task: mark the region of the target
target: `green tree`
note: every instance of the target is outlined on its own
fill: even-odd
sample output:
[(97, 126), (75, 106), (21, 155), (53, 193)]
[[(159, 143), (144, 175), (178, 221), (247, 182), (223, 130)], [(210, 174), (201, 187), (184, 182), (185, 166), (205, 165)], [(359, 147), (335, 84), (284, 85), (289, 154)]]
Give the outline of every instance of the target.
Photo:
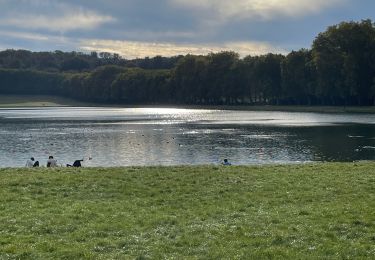
[(239, 54), (234, 52), (224, 51), (219, 53), (212, 53), (208, 55), (207, 74), (208, 98), (208, 102), (212, 104), (222, 104), (228, 103), (230, 96), (231, 90), (235, 87), (234, 80), (234, 72), (238, 62), (239, 58)]
[(173, 71), (171, 82), (174, 87), (173, 90), (173, 94), (176, 99), (179, 103), (186, 103), (191, 104), (200, 103), (204, 103), (208, 96), (208, 89), (206, 85), (207, 83), (206, 77), (207, 73), (207, 65), (208, 61), (206, 57), (200, 56), (188, 55), (181, 59), (180, 59), (177, 65)]
[(349, 104), (355, 102), (360, 105), (367, 105), (372, 103), (373, 97), (369, 96), (375, 75), (374, 62), (375, 64), (375, 31), (374, 24), (369, 20), (365, 20), (361, 22), (344, 22), (338, 25), (329, 27), (324, 33), (320, 33), (314, 41), (312, 51), (317, 70), (318, 93), (324, 99), (324, 103), (333, 105), (342, 104)]
[(111, 86), (113, 82), (120, 73), (124, 71), (124, 68), (117, 66), (109, 65), (107, 66), (100, 67), (96, 69), (96, 70), (89, 74), (89, 76), (85, 78), (84, 86), (86, 87), (85, 93), (88, 99), (91, 100), (101, 102), (109, 102), (113, 99), (113, 95), (111, 92), (112, 88)]
[(312, 60), (312, 55), (310, 50), (302, 49), (298, 51), (293, 51), (285, 57), (281, 64), (282, 82), (282, 98), (284, 104), (299, 105), (312, 105), (316, 102), (315, 93), (315, 67)]

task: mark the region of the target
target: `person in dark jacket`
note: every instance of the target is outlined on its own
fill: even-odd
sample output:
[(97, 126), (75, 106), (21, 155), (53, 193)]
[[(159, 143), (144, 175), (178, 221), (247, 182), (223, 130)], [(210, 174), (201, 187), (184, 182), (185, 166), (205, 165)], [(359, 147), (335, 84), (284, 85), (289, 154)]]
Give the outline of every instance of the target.
[(67, 167), (82, 167), (81, 162), (85, 161), (83, 159), (81, 160), (75, 160), (73, 164), (74, 165), (67, 164)]

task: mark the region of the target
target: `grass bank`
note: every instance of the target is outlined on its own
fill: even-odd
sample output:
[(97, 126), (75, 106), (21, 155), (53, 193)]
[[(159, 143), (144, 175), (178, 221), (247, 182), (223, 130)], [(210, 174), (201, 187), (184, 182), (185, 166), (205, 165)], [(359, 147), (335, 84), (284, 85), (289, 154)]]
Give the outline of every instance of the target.
[(0, 169), (0, 259), (78, 259), (258, 259), (287, 258), (291, 259), (322, 258), (336, 259), (373, 258), (375, 253), (375, 163), (345, 163), (284, 166), (220, 167), (211, 166), (191, 167), (155, 167), (58, 169)]

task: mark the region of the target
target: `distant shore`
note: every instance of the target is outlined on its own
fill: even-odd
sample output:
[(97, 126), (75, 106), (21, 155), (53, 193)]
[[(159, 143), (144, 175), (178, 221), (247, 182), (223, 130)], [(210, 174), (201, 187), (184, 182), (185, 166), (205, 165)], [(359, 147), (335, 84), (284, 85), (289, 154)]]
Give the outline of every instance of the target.
[(0, 108), (7, 108), (30, 107), (60, 107), (83, 106), (91, 106), (94, 104), (82, 102), (67, 98), (55, 96), (33, 95), (0, 95)]
[(357, 106), (282, 106), (260, 105), (240, 105), (236, 106), (232, 105), (169, 105), (171, 104), (163, 105), (136, 105), (106, 104), (84, 102), (62, 97), (52, 96), (32, 95), (34, 96), (24, 95), (0, 95), (0, 108), (19, 108), (23, 107), (27, 108), (40, 107), (115, 107), (132, 108), (157, 107), (170, 108), (193, 109), (231, 110), (256, 111), (270, 111), (293, 112), (306, 112), (329, 113), (375, 113), (375, 106), (363, 106), (365, 107)]

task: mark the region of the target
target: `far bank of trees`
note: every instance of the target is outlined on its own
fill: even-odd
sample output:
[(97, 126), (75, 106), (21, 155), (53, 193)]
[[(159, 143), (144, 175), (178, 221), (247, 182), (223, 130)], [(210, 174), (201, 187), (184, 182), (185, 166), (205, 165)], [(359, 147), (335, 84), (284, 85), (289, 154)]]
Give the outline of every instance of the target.
[(81, 100), (96, 102), (126, 104), (189, 104), (216, 105), (227, 104), (231, 105), (250, 104), (303, 105), (375, 105), (375, 25), (370, 19), (359, 22), (346, 22), (330, 27), (324, 32), (319, 34), (314, 41), (311, 49), (303, 49), (289, 53), (288, 55), (270, 54), (240, 58), (236, 52), (226, 52), (214, 53), (204, 56), (191, 55), (172, 57), (159, 57), (129, 60), (123, 59), (119, 55), (106, 53), (96, 53), (86, 54), (74, 52), (69, 53), (59, 52), (32, 52), (21, 50), (9, 50), (0, 52), (0, 94), (45, 94), (66, 96)]

